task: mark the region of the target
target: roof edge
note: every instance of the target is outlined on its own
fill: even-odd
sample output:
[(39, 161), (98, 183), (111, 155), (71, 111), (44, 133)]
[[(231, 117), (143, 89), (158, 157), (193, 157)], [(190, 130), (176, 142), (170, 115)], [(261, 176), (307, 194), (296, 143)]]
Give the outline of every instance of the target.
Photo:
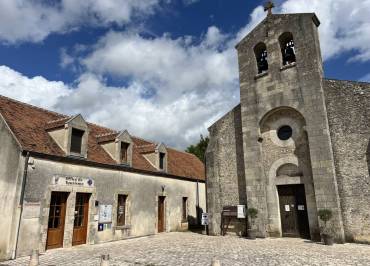
[(83, 165), (108, 169), (121, 171), (135, 173), (139, 173), (147, 175), (163, 177), (182, 180), (187, 181), (196, 182), (200, 182), (205, 183), (205, 180), (198, 178), (180, 176), (169, 174), (162, 172), (156, 172), (129, 167), (122, 165), (116, 165), (100, 163), (81, 159), (72, 157), (68, 157), (55, 155), (41, 153), (29, 150), (23, 150), (23, 154), (29, 152), (31, 156), (42, 159), (48, 159), (52, 161), (64, 162), (68, 163), (83, 164)]
[(4, 123), (6, 127), (16, 142), (18, 146), (21, 151), (23, 150), (23, 148), (20, 142), (9, 125), (6, 120), (1, 113), (0, 111), (0, 120), (1, 118)]

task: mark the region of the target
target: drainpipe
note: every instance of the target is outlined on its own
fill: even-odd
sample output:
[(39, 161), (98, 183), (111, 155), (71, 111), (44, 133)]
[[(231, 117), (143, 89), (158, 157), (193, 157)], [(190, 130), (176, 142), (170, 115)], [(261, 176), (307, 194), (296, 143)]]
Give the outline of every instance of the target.
[(197, 179), (196, 186), (196, 213), (197, 225), (199, 225), (199, 208), (200, 210), (199, 201), (199, 182)]
[(20, 212), (19, 216), (18, 223), (16, 238), (15, 248), (12, 255), (12, 259), (15, 259), (17, 254), (18, 245), (20, 229), (21, 221), (23, 210), (23, 206), (25, 190), (27, 178), (28, 168), (30, 154), (31, 153), (27, 152), (25, 159), (23, 175), (22, 182), (20, 198), (19, 202)]

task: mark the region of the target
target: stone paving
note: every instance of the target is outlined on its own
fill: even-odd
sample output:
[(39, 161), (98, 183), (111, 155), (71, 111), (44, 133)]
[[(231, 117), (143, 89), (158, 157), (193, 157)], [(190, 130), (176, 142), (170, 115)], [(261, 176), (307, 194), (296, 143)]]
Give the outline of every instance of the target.
[[(153, 236), (95, 245), (87, 245), (64, 249), (51, 250), (40, 256), (40, 265), (100, 265), (100, 254), (110, 254), (110, 265), (136, 266), (143, 265), (147, 266), (162, 265), (176, 266), (181, 265), (211, 265), (212, 259), (216, 258), (224, 265), (326, 265), (370, 265), (370, 245), (350, 244), (327, 246), (301, 239), (294, 239), (284, 238), (249, 240), (230, 236), (222, 237), (214, 237), (191, 233), (166, 233)], [(0, 265), (28, 265), (29, 258), (20, 258), (16, 260), (0, 263)]]

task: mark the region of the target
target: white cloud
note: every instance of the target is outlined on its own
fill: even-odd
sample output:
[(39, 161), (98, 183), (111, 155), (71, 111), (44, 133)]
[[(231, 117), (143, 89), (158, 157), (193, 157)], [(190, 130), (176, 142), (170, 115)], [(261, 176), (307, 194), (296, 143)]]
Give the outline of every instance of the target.
[[(21, 100), (69, 114), (82, 113), (87, 120), (118, 129), (127, 129), (133, 134), (162, 142), (182, 148), (198, 140), (200, 134), (206, 134), (206, 128), (239, 101), (238, 66), (234, 45), (266, 16), (260, 5), (250, 14), (250, 22), (234, 35), (224, 33), (214, 26), (209, 27), (200, 38), (185, 36), (181, 38), (173, 38), (167, 34), (154, 38), (147, 38), (131, 32), (109, 32), (91, 47), (76, 47), (76, 51), (82, 48), (84, 57), (79, 58), (75, 56), (78, 52), (69, 54), (61, 50), (61, 66), (83, 68), (83, 74), (70, 87), (61, 82), (49, 81), (41, 77), (29, 78), (7, 67), (0, 67), (0, 76), (5, 78), (0, 79), (0, 93)], [(305, 12), (316, 11), (322, 23), (320, 28), (323, 53), (326, 60), (346, 51), (356, 52), (353, 60), (370, 60), (369, 24), (364, 11), (369, 10), (369, 1), (357, 1), (356, 6), (346, 0), (328, 1), (310, 0), (287, 0), (278, 11), (295, 12)], [(106, 1), (91, 7), (91, 1), (79, 2), (78, 5), (90, 5), (89, 10), (79, 17), (72, 12), (82, 13), (72, 8), (78, 2), (64, 0), (64, 13), (75, 19), (66, 25), (64, 19), (54, 25), (55, 29), (46, 31), (41, 24), (39, 40), (51, 32), (63, 29), (70, 29), (72, 25), (77, 25), (92, 13), (99, 13), (98, 20), (104, 23), (125, 23), (131, 19), (134, 6), (142, 12), (151, 12), (158, 1), (124, 1), (133, 8), (118, 22), (118, 14), (107, 15), (114, 2)], [(114, 87), (107, 85), (106, 76), (126, 80), (128, 85), (121, 87)], [(55, 8), (51, 8), (47, 17), (51, 22), (60, 15), (52, 13)], [(17, 35), (12, 39), (17, 40), (23, 35)], [(0, 22), (0, 36), (2, 36), (2, 27)], [(35, 13), (37, 19), (41, 14)], [(143, 3), (152, 3), (147, 6)], [(367, 75), (364, 79), (370, 80)]]
[(8, 97), (13, 98), (47, 108), (53, 108), (58, 101), (60, 96), (65, 96), (69, 95), (71, 91), (69, 89), (63, 82), (59, 81), (50, 81), (40, 76), (29, 78), (14, 70), (6, 66), (0, 66), (0, 94)]
[(367, 82), (369, 82), (370, 84), (370, 73), (366, 75), (360, 79), (360, 81)]
[(185, 5), (190, 5), (200, 1), (201, 0), (182, 0)]
[(0, 3), (0, 40), (7, 43), (14, 43), (26, 41), (37, 42), (44, 40), (50, 33), (62, 33), (68, 31), (74, 30), (82, 25), (106, 26), (113, 22), (122, 25), (129, 23), (133, 17), (137, 17), (152, 14), (159, 5), (162, 0), (75, 0), (45, 1), (37, 0), (33, 1), (25, 0), (2, 0)]
[(281, 11), (285, 13), (308, 12), (315, 12), (318, 16), (322, 23), (319, 29), (321, 45), (324, 59), (329, 59), (342, 53), (349, 52), (355, 53), (351, 60), (367, 61), (370, 60), (370, 22), (369, 18), (370, 6), (370, 0), (358, 0), (354, 1), (350, 0), (288, 0), (283, 3)]

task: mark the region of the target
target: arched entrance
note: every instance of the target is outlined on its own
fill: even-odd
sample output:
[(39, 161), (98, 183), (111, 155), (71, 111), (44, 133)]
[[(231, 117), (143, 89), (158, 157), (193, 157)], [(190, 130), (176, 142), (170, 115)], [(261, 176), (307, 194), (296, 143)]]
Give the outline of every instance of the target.
[(271, 111), (261, 120), (260, 127), (261, 142), (262, 167), (267, 179), (266, 196), (267, 203), (268, 221), (267, 229), (270, 236), (313, 238), (318, 229), (318, 222), (310, 156), (308, 136), (305, 128), (306, 124), (304, 118), (299, 112), (292, 108), (287, 107), (283, 107)]

